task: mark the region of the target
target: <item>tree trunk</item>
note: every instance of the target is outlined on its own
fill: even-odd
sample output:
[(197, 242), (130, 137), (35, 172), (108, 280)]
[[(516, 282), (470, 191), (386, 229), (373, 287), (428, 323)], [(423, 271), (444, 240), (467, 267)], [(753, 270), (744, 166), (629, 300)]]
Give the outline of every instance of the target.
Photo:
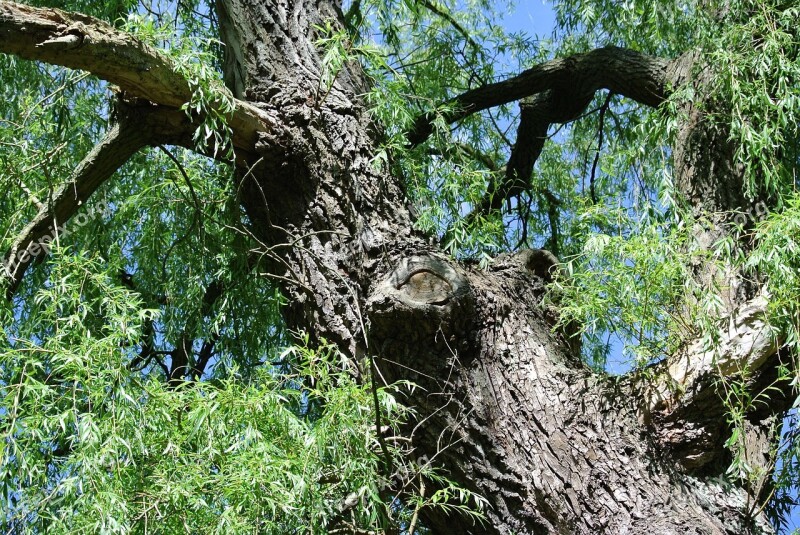
[[(635, 380), (615, 381), (596, 376), (570, 354), (564, 341), (552, 333), (550, 314), (541, 304), (547, 257), (530, 251), (500, 258), (487, 273), (455, 264), (415, 230), (400, 180), (372, 164), (380, 134), (357, 97), (366, 85), (357, 65), (347, 64), (327, 92), (314, 27), (343, 15), (333, 2), (224, 0), (217, 3), (227, 52), (226, 79), (236, 95), (279, 117), (281, 127), (258, 142), (258, 159), (250, 158), (241, 173), (241, 198), (258, 239), (269, 247), (268, 266), (285, 281), (287, 323), (339, 344), (355, 373), (366, 373), (365, 360), (375, 356), (380, 377), (387, 381), (407, 379), (421, 386), (409, 393), (407, 401), (418, 412), (412, 438), (417, 452), (442, 464), (454, 479), (486, 497), (490, 503), (486, 525), (463, 524), (461, 519), (428, 514), (427, 525), (440, 533), (739, 533), (770, 530), (754, 499), (743, 486), (723, 482), (724, 466), (719, 463), (704, 471), (678, 457), (698, 454), (667, 447), (654, 438), (654, 418), (643, 408), (650, 405)], [(686, 135), (675, 152), (692, 161), (730, 156), (729, 152), (698, 152)], [(713, 395), (701, 402), (716, 418), (715, 437), (725, 435), (722, 405)], [(703, 443), (710, 458), (719, 459), (724, 451), (719, 440)], [(686, 183), (696, 184), (683, 172)]]

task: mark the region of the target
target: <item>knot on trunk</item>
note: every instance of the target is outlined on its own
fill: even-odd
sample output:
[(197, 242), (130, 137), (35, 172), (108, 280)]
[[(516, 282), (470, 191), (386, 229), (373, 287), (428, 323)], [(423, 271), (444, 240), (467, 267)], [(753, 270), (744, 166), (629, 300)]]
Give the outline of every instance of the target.
[(400, 342), (406, 345), (424, 341), (428, 345), (433, 338), (440, 342), (446, 342), (453, 350), (466, 348), (467, 335), (471, 329), (474, 315), (474, 299), (470, 284), (465, 275), (447, 262), (432, 256), (414, 256), (400, 260), (387, 279), (378, 285), (367, 303), (370, 322), (370, 336), (382, 345), (387, 342), (394, 344)]
[(557, 257), (549, 251), (544, 249), (526, 249), (517, 253), (514, 258), (524, 270), (538, 277), (546, 282), (550, 282), (558, 269), (559, 261)]

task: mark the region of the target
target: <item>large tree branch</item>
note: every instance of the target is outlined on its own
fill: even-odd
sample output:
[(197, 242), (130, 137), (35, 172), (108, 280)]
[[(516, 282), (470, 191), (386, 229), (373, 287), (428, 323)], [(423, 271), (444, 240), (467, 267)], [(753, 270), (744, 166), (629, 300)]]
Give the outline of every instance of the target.
[(173, 109), (165, 109), (149, 104), (132, 106), (120, 101), (117, 110), (117, 120), (108, 131), (103, 139), (87, 154), (74, 171), (69, 181), (59, 187), (34, 218), (17, 237), (3, 259), (2, 278), (6, 279), (6, 293), (8, 298), (12, 297), (19, 285), (29, 265), (35, 260), (48, 252), (52, 243), (60, 235), (65, 233), (65, 225), (78, 211), (98, 188), (140, 149), (148, 145), (168, 142), (179, 144), (190, 144), (191, 125), (184, 113)]
[(687, 386), (697, 382), (703, 376), (713, 374), (728, 376), (746, 371), (753, 372), (759, 370), (767, 359), (778, 351), (779, 345), (767, 322), (767, 312), (768, 300), (764, 295), (760, 295), (738, 309), (735, 313), (724, 319), (718, 334), (718, 341), (712, 350), (706, 348), (702, 340), (696, 340), (670, 362), (667, 372), (672, 384)]
[[(630, 50), (614, 47), (606, 47), (566, 58), (553, 60), (534, 67), (513, 78), (466, 92), (445, 104), (444, 121), (453, 122), (484, 109), (521, 99), (521, 115), (515, 143), (504, 175), (496, 176), (491, 182), (483, 199), (466, 218), (472, 220), (500, 208), (507, 199), (520, 194), (530, 187), (530, 179), (533, 168), (544, 147), (551, 124), (570, 122), (580, 117), (598, 90), (606, 88), (649, 106), (657, 106), (666, 98), (668, 76), (671, 62)], [(422, 142), (432, 133), (432, 114), (419, 117), (408, 137), (413, 146)]]
[[(179, 73), (170, 59), (130, 34), (121, 31), (98, 19), (77, 13), (70, 13), (55, 9), (39, 8), (0, 0), (0, 52), (10, 53), (24, 58), (87, 71), (100, 78), (118, 86), (129, 96), (145, 99), (157, 104), (178, 109), (191, 100), (192, 90), (187, 80)], [(234, 110), (229, 120), (233, 135), (233, 144), (238, 149), (253, 153), (258, 134), (275, 123), (267, 113), (246, 102), (234, 99)]]
[[(793, 398), (789, 381), (778, 379), (776, 361), (781, 343), (770, 329), (767, 322), (768, 297), (759, 295), (722, 320), (712, 343), (702, 338), (687, 343), (679, 352), (655, 367), (643, 382), (641, 418), (655, 428), (657, 441), (673, 453), (685, 470), (696, 471), (718, 460), (719, 455), (726, 452), (722, 444), (728, 437), (728, 413), (732, 408), (725, 403), (736, 403), (736, 398), (730, 399), (726, 392), (727, 385), (744, 384), (747, 395), (755, 399), (767, 391), (772, 401), (768, 404), (754, 403), (755, 412), (744, 415), (748, 420), (762, 421), (782, 413)], [(749, 459), (751, 466), (767, 464), (765, 460)]]
[(100, 20), (77, 13), (70, 13), (55, 9), (40, 8), (4, 1), (0, 3), (0, 50), (26, 58), (91, 72), (99, 77), (115, 84), (131, 94), (164, 105), (179, 107), (191, 97), (191, 90), (186, 80), (175, 71), (170, 60), (132, 35), (120, 31)]
[[(763, 421), (777, 418), (790, 398), (789, 382), (779, 381), (776, 374), (779, 344), (768, 329), (765, 318), (767, 299), (761, 296), (741, 305), (722, 322), (712, 351), (702, 340), (689, 341), (679, 353), (654, 370), (656, 379), (649, 380), (641, 409), (642, 419), (654, 425), (657, 439), (688, 472), (696, 472), (716, 463), (725, 463), (726, 448), (722, 445), (730, 435), (725, 387), (731, 384), (743, 386), (748, 395), (756, 397), (769, 389), (775, 402), (768, 405), (756, 404), (759, 409), (744, 416), (754, 429), (764, 429)], [(607, 48), (538, 66), (515, 78), (468, 92), (450, 101), (443, 112), (445, 121), (451, 122), (483, 109), (521, 98), (521, 118), (516, 140), (505, 173), (490, 183), (486, 196), (467, 217), (472, 218), (501, 207), (505, 200), (530, 188), (530, 175), (546, 141), (549, 125), (573, 120), (581, 115), (597, 91), (605, 88), (649, 106), (658, 106), (668, 96), (668, 82), (686, 65), (682, 58), (671, 62), (616, 48)], [(767, 450), (768, 433), (745, 430), (746, 441), (758, 456)], [(431, 130), (431, 115), (419, 119), (409, 138), (412, 143), (424, 142)], [(752, 466), (768, 467), (770, 459), (748, 459)]]
[[(7, 295), (12, 297), (31, 262), (47, 250), (50, 242), (99, 186), (137, 151), (146, 145), (169, 143), (191, 147), (189, 119), (179, 108), (192, 99), (192, 90), (187, 80), (178, 72), (170, 59), (131, 35), (116, 29), (103, 21), (85, 15), (0, 1), (0, 51), (75, 69), (82, 69), (118, 86), (123, 92), (119, 122), (112, 127), (101, 142), (89, 153), (75, 170), (69, 182), (56, 191), (48, 203), (19, 235), (5, 255), (1, 278), (7, 279)], [(234, 110), (228, 119), (233, 134), (232, 141), (238, 156), (257, 158), (255, 146), (260, 134), (272, 129), (276, 123), (267, 113), (247, 103), (234, 99)], [(130, 107), (124, 103), (145, 100)]]
[[(452, 123), (480, 111), (519, 100), (548, 90), (565, 91), (580, 87), (583, 92), (607, 89), (649, 106), (657, 106), (667, 97), (667, 84), (670, 61), (619, 47), (604, 47), (585, 53), (552, 60), (538, 65), (504, 81), (486, 85), (466, 92), (445, 103), (443, 115), (445, 122)], [(432, 132), (435, 115), (431, 113), (418, 118), (413, 129), (408, 135), (409, 142), (415, 146), (425, 141)]]

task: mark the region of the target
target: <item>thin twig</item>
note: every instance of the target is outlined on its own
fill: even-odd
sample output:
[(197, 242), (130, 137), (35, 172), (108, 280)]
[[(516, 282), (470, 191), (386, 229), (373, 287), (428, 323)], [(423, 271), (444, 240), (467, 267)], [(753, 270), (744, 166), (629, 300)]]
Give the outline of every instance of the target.
[(425, 494), (426, 490), (423, 476), (420, 473), (419, 477), (420, 483), (420, 501), (416, 505), (415, 509), (409, 524), (408, 531), (408, 535), (414, 535), (416, 528), (418, 520), (419, 512), (424, 502)]
[(418, 2), (432, 12), (446, 21), (456, 29), (473, 48), (477, 53), (482, 53), (482, 47), (473, 39), (462, 25), (451, 15), (446, 11), (429, 0), (418, 0)]
[(597, 204), (598, 202), (596, 194), (595, 183), (596, 172), (603, 143), (604, 133), (604, 124), (605, 114), (609, 107), (611, 99), (614, 96), (614, 92), (609, 92), (603, 104), (600, 108), (600, 112), (598, 120), (598, 145), (591, 171), (590, 178), (590, 193), (593, 204)]

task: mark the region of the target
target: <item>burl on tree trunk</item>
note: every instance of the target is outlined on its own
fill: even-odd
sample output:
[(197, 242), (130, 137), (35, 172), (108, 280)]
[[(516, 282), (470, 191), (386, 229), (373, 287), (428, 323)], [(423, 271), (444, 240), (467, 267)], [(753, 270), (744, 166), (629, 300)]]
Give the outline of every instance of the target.
[[(545, 253), (528, 251), (502, 256), (486, 271), (456, 263), (416, 229), (401, 180), (373, 164), (381, 135), (360, 98), (368, 85), (357, 63), (346, 64), (329, 91), (321, 90), (324, 75), (315, 26), (343, 18), (338, 2), (314, 0), (218, 0), (217, 7), (226, 56), (225, 80), (237, 101), (233, 127), (240, 197), (256, 238), (264, 244), (263, 263), (278, 279), (289, 303), (284, 314), (289, 325), (338, 344), (354, 374), (368, 374), (373, 361), (380, 381), (410, 380), (418, 385), (405, 399), (417, 412), (409, 430), (417, 455), (435, 459), (453, 479), (487, 498), (486, 523), (475, 525), (459, 517), (425, 512), (425, 524), (437, 533), (721, 533), (770, 532), (761, 508), (767, 485), (748, 485), (723, 478), (729, 458), (723, 444), (729, 432), (713, 377), (721, 368), (732, 374), (749, 365), (754, 390), (773, 379), (778, 351), (762, 328), (763, 299), (754, 290), (737, 294), (721, 339), (722, 355), (710, 356), (691, 340), (647, 382), (637, 375), (611, 380), (586, 369), (565, 339), (552, 331), (555, 313), (541, 303), (553, 259)], [(490, 106), (525, 98), (522, 123), (505, 181), (490, 185), (491, 198), (508, 197), (519, 190), (519, 177), (529, 176), (549, 124), (574, 120), (598, 89), (611, 89), (650, 107), (660, 105), (671, 82), (690, 75), (693, 55), (669, 61), (613, 47), (542, 64), (512, 79), (462, 95), (450, 122)], [(103, 63), (103, 42), (120, 34), (94, 19), (0, 2), (0, 50), (94, 72), (120, 85), (127, 102), (145, 100), (166, 117), (187, 98), (187, 86), (166, 68), (161, 81), (127, 76)], [(698, 175), (711, 159), (730, 158), (732, 151), (702, 149), (708, 132), (700, 112), (691, 108), (675, 149), (680, 180), (689, 199), (709, 199), (696, 191), (730, 192), (732, 175)], [(784, 405), (747, 415), (753, 464), (768, 465), (769, 442)], [(128, 38), (132, 51), (162, 69), (164, 59)], [(696, 205), (699, 211), (737, 208), (744, 200), (735, 195), (712, 206)], [(422, 117), (408, 139), (421, 143), (430, 132), (428, 119)], [(186, 125), (175, 126), (173, 143), (187, 145)], [(62, 221), (79, 203), (68, 204), (58, 215)]]

